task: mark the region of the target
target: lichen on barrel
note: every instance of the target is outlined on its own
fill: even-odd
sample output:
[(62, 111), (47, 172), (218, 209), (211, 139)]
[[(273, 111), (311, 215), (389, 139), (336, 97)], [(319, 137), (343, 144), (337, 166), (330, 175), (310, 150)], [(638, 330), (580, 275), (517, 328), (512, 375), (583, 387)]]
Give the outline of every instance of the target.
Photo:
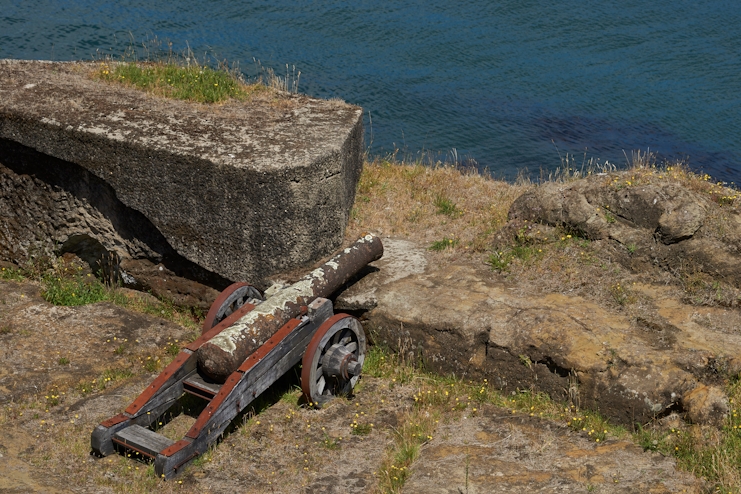
[(224, 329), (198, 349), (198, 361), (201, 371), (215, 381), (222, 382), (239, 367), (241, 363), (292, 318), (301, 315), (301, 308), (307, 306), (318, 297), (327, 297), (338, 289), (367, 264), (380, 258), (383, 253), (383, 247), (380, 239), (375, 235), (367, 234), (296, 283), (281, 290), (260, 304), (229, 327)]

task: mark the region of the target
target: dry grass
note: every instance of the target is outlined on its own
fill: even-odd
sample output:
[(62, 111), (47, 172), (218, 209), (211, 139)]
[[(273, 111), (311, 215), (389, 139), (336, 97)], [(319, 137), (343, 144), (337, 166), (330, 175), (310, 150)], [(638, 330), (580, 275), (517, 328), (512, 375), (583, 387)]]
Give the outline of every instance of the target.
[(736, 380), (728, 385), (727, 389), (732, 409), (731, 413), (721, 428), (687, 424), (676, 417), (649, 425), (634, 434), (634, 439), (646, 449), (675, 457), (679, 467), (709, 481), (712, 489), (707, 492), (737, 493), (741, 492), (741, 428), (741, 410), (737, 407), (741, 399), (741, 382)]
[[(541, 225), (527, 225), (519, 231), (504, 231), (504, 244), (495, 239), (496, 233), (506, 224), (509, 208), (515, 199), (538, 185), (524, 178), (514, 184), (490, 179), (478, 173), (439, 164), (431, 166), (395, 161), (389, 158), (366, 163), (359, 184), (348, 233), (351, 238), (368, 229), (385, 235), (405, 237), (418, 242), (439, 253), (437, 259), (453, 259), (462, 255), (480, 257), (507, 278), (518, 281), (524, 289), (576, 293), (622, 311), (628, 310), (640, 315), (646, 310), (645, 301), (630, 288), (634, 282), (671, 284), (683, 290), (695, 303), (729, 305), (737, 300), (738, 291), (722, 282), (690, 273), (636, 272), (629, 267), (636, 245), (619, 246), (603, 242), (595, 243), (568, 230)], [(694, 173), (683, 163), (657, 165), (654, 155), (637, 152), (631, 156), (631, 167), (617, 172), (612, 165), (596, 164), (582, 168), (566, 165), (545, 178), (550, 181), (566, 182), (596, 174), (604, 178), (605, 186), (619, 189), (650, 184), (676, 184), (708, 198), (708, 216), (702, 233), (724, 241), (728, 233), (724, 225), (729, 212), (736, 210), (741, 196), (738, 191), (724, 184), (712, 181), (708, 175)]]
[[(625, 260), (632, 255), (631, 248), (592, 242), (567, 230), (540, 225), (530, 225), (528, 232), (508, 232), (504, 244), (494, 247), (496, 234), (507, 222), (508, 211), (515, 199), (538, 185), (523, 178), (514, 184), (489, 178), (470, 170), (461, 170), (452, 165), (409, 163), (388, 158), (366, 163), (360, 179), (347, 236), (351, 239), (367, 229), (384, 235), (404, 237), (418, 242), (437, 252), (434, 257), (439, 261), (454, 259), (461, 256), (480, 257), (506, 278), (519, 281), (521, 289), (578, 294), (605, 304), (615, 310), (633, 312), (640, 317), (647, 310), (646, 301), (631, 289), (633, 282), (668, 283), (679, 287), (696, 301), (725, 304), (726, 299), (736, 301), (737, 290), (715, 281), (689, 275), (679, 278), (667, 272), (636, 273), (627, 267)], [(739, 200), (738, 191), (711, 180), (709, 176), (697, 174), (681, 163), (657, 165), (653, 155), (637, 152), (632, 155), (630, 168), (617, 172), (612, 165), (592, 164), (584, 169), (566, 165), (546, 177), (550, 181), (566, 182), (599, 173), (604, 179), (606, 186), (619, 188), (664, 183), (672, 183), (707, 196), (711, 205), (705, 230), (722, 239), (724, 233), (723, 222), (728, 210), (736, 207)]]
[[(674, 273), (630, 269), (630, 260), (637, 247), (590, 241), (566, 229), (526, 224), (524, 230), (509, 232), (508, 240), (494, 249), (495, 232), (506, 224), (508, 211), (514, 199), (537, 185), (525, 180), (511, 184), (464, 172), (450, 166), (426, 167), (419, 164), (396, 163), (389, 160), (377, 160), (367, 165), (361, 178), (350, 228), (353, 235), (365, 229), (420, 241), (434, 250), (441, 250), (450, 258), (463, 253), (486, 260), (518, 289), (530, 292), (560, 292), (580, 295), (633, 318), (648, 317), (656, 311), (650, 298), (635, 285), (643, 283), (675, 286), (677, 297), (696, 304), (734, 306), (740, 290), (702, 273)], [(409, 370), (407, 363), (395, 360), (381, 376), (415, 384), (415, 408), (410, 411), (404, 426), (395, 431), (395, 441), (379, 472), (379, 492), (399, 492), (424, 439), (433, 436), (439, 418), (453, 419), (457, 409), (474, 410), (471, 393), (499, 406), (510, 406), (517, 413), (524, 411), (566, 421), (571, 428), (596, 440), (628, 434), (618, 428), (611, 427), (597, 415), (556, 404), (544, 397), (528, 392), (514, 398), (500, 396), (485, 385), (453, 383), (457, 394), (452, 394), (445, 379), (424, 377)], [(633, 439), (647, 449), (674, 456), (682, 468), (708, 480), (716, 492), (741, 492), (741, 410), (735, 408), (722, 428), (691, 425), (678, 419), (675, 423), (665, 420), (646, 425), (633, 434)], [(630, 168), (620, 171), (604, 168), (582, 170), (566, 167), (550, 176), (550, 180), (566, 182), (597, 173), (604, 177), (605, 186), (619, 189), (650, 184), (673, 184), (707, 197), (708, 214), (702, 234), (723, 241), (728, 241), (725, 223), (731, 213), (737, 213), (741, 194), (731, 185), (712, 181), (708, 175), (694, 173), (683, 163), (658, 165), (652, 155), (634, 153)], [(733, 407), (741, 401), (741, 384), (735, 379), (726, 386)], [(460, 390), (467, 396), (462, 402)]]
[[(431, 246), (434, 241), (451, 240), (449, 247), (459, 251), (486, 252), (490, 249), (494, 233), (506, 223), (509, 208), (516, 198), (537, 185), (525, 177), (513, 183), (491, 179), (474, 171), (440, 163), (429, 166), (418, 162), (397, 161), (391, 157), (366, 163), (358, 185), (356, 199), (348, 229), (348, 236), (353, 237), (365, 230), (373, 230), (385, 235), (408, 237)], [(599, 173), (605, 176), (606, 185), (618, 188), (660, 183), (673, 183), (707, 196), (712, 202), (724, 207), (735, 207), (741, 197), (738, 191), (720, 183), (711, 181), (709, 176), (694, 173), (683, 163), (657, 165), (653, 155), (637, 152), (632, 155), (631, 165), (627, 170), (617, 171), (611, 165), (595, 164), (583, 169), (567, 166), (558, 169), (545, 178), (549, 181), (566, 182)], [(570, 232), (558, 232), (557, 239), (566, 234)]]
[[(131, 456), (113, 456), (94, 462), (90, 454), (90, 430), (100, 418), (85, 405), (87, 399), (94, 399), (102, 393), (115, 393), (135, 379), (140, 380), (143, 374), (150, 372), (140, 360), (138, 369), (130, 368), (134, 371), (107, 371), (97, 378), (89, 381), (81, 382), (76, 386), (47, 390), (48, 395), (4, 406), (1, 424), (16, 431), (12, 443), (6, 443), (12, 448), (20, 447), (26, 449), (22, 457), (35, 468), (46, 471), (51, 481), (66, 475), (89, 480), (88, 486), (94, 485), (101, 489), (107, 488), (117, 492), (137, 493), (154, 492), (175, 492), (179, 484), (165, 484), (155, 477), (152, 465), (132, 460)], [(125, 485), (121, 486), (121, 479), (125, 479)]]
[(417, 240), (432, 247), (433, 242), (445, 242), (450, 246), (446, 250), (465, 251), (481, 253), (488, 250), (494, 232), (506, 222), (508, 209), (514, 200), (531, 185), (514, 185), (500, 181), (491, 180), (479, 174), (463, 172), (452, 166), (441, 166), (431, 167), (416, 163), (395, 162), (385, 159), (366, 163), (358, 188), (348, 232), (349, 237), (355, 236), (368, 229), (385, 235), (402, 236)]
[(367, 357), (364, 370), (366, 374), (381, 378), (390, 395), (398, 389), (412, 393), (413, 405), (404, 412), (398, 426), (393, 429), (393, 444), (387, 449), (385, 457), (376, 473), (378, 482), (374, 492), (381, 493), (394, 493), (401, 492), (422, 447), (434, 438), (440, 425), (479, 415), (485, 405), (494, 405), (513, 415), (519, 414), (553, 420), (563, 423), (579, 434), (598, 443), (608, 438), (623, 438), (629, 435), (622, 427), (612, 426), (597, 413), (581, 410), (574, 406), (554, 402), (544, 394), (528, 390), (513, 394), (505, 395), (489, 383), (487, 379), (477, 382), (439, 376), (421, 370), (405, 357), (405, 344), (401, 341), (399, 353), (391, 353), (374, 346)]

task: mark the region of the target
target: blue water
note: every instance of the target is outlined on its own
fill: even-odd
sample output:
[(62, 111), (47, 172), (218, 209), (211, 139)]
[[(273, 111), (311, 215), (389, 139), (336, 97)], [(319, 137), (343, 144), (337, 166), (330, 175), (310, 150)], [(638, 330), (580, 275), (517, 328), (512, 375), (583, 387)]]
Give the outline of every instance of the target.
[(501, 178), (512, 178), (522, 171), (554, 170), (568, 154), (578, 166), (590, 158), (622, 164), (634, 149), (655, 151), (662, 158), (685, 158), (694, 169), (706, 171), (719, 180), (741, 182), (741, 4), (736, 1), (637, 0), (609, 1), (476, 0), (465, 3), (437, 0), (395, 2), (385, 1), (264, 2), (179, 0), (69, 1), (0, 1), (0, 58), (71, 60), (121, 54), (132, 41), (136, 45), (147, 39), (171, 40), (177, 52), (188, 46), (197, 54), (238, 63), (247, 76), (254, 77), (258, 69), (253, 59), (283, 75), (287, 64), (301, 72), (298, 91), (320, 97), (338, 97), (365, 108), (366, 143), (371, 156), (397, 152), (403, 157), (430, 156), (471, 162)]

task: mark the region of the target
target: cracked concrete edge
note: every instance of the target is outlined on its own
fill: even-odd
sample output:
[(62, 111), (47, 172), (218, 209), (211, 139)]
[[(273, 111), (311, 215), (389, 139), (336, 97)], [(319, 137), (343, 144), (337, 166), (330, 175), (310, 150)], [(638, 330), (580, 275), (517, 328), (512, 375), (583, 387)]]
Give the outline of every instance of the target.
[(232, 280), (258, 281), (271, 274), (307, 264), (326, 256), (341, 244), (362, 166), (363, 129), (361, 107), (288, 94), (282, 107), (268, 101), (234, 102), (210, 106), (156, 97), (139, 91), (92, 80), (87, 75), (95, 65), (75, 63), (40, 63), (5, 59), (0, 63), (0, 138), (83, 167), (113, 187), (120, 202), (144, 214), (161, 232), (179, 254), (206, 269)]

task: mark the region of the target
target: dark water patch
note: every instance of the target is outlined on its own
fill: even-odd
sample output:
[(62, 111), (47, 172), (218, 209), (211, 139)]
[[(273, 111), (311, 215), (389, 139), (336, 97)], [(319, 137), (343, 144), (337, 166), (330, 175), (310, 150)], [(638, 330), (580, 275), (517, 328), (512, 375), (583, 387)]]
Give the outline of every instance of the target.
[(653, 122), (622, 122), (609, 120), (604, 118), (575, 115), (570, 117), (544, 116), (536, 119), (534, 125), (543, 140), (549, 140), (559, 152), (559, 159), (569, 153), (577, 165), (595, 157), (610, 161), (618, 166), (630, 164), (634, 151), (653, 154), (657, 165), (666, 162), (684, 161), (695, 170), (704, 172), (721, 181), (741, 183), (741, 158), (727, 151), (715, 151), (704, 148), (701, 144), (684, 141), (674, 133)]

